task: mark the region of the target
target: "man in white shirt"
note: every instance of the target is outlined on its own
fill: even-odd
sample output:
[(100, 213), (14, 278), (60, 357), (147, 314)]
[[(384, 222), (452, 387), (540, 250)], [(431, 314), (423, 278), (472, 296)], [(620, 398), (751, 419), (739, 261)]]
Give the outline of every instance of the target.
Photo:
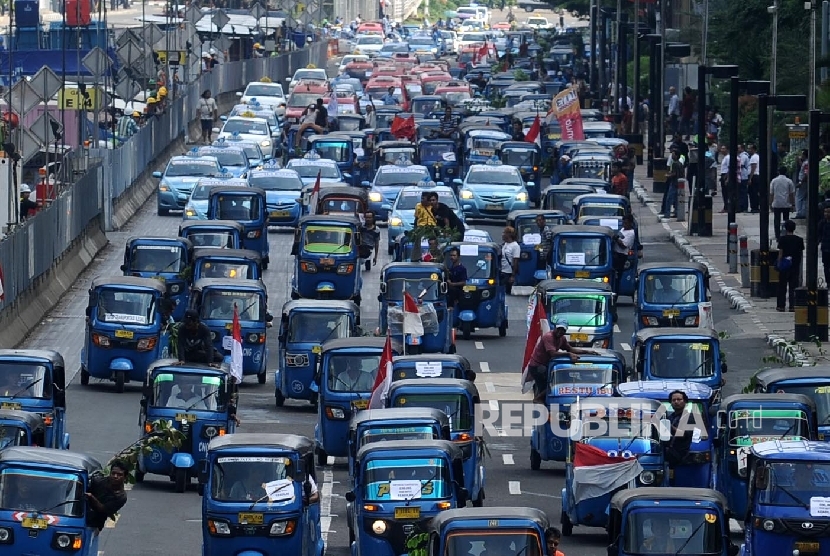
[(748, 212), (749, 208), (748, 197), (748, 186), (750, 173), (749, 156), (745, 150), (744, 145), (738, 144), (738, 167), (739, 177), (738, 204), (736, 208), (736, 212)]
[(613, 263), (615, 271), (617, 275), (617, 284), (620, 280), (629, 254), (634, 248), (635, 240), (634, 222), (633, 218), (630, 214), (623, 217), (621, 230), (619, 230), (613, 246)]
[(670, 96), (668, 108), (668, 116), (670, 120), (670, 132), (672, 135), (678, 132), (678, 125), (680, 114), (680, 100), (676, 92), (676, 88), (672, 86), (669, 89), (669, 96)]
[(769, 193), (770, 205), (774, 213), (774, 231), (776, 240), (780, 237), (782, 216), (784, 222), (789, 220), (790, 211), (794, 205), (795, 187), (793, 182), (787, 175), (787, 167), (781, 166), (778, 170), (778, 176), (771, 181)]
[(721, 155), (720, 180), (724, 206), (720, 213), (726, 213), (729, 209), (729, 204), (731, 201), (731, 197), (729, 187), (729, 164), (730, 156), (728, 147), (725, 145), (721, 145), (720, 150)]
[(760, 185), (760, 162), (756, 144), (748, 144), (749, 162), (749, 182), (748, 186), (749, 202), (750, 209), (753, 214), (759, 213), (760, 209), (760, 196), (762, 193)]

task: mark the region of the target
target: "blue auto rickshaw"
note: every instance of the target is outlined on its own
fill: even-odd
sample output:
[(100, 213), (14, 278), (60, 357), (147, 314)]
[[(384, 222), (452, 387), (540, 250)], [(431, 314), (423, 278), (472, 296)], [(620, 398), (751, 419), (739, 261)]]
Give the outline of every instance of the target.
[(730, 513), (726, 500), (720, 493), (706, 488), (664, 487), (642, 487), (620, 491), (610, 501), (608, 531), (611, 544), (608, 548), (608, 556), (627, 556), (637, 554), (676, 554), (724, 556), (736, 556), (740, 548), (730, 540)]
[(311, 136), (308, 140), (307, 150), (316, 152), (320, 158), (335, 161), (345, 180), (353, 186), (360, 185), (354, 178), (354, 150), (352, 140), (348, 136), (333, 134), (317, 135)]
[(98, 556), (99, 530), (86, 522), (92, 516), (84, 494), (89, 492), (92, 476), (102, 474), (102, 465), (91, 457), (80, 453), (33, 446), (15, 446), (0, 450), (0, 481), (3, 487), (0, 493), (0, 535), (3, 554), (25, 555), (30, 554), (54, 556), (69, 554), (84, 556)]
[[(566, 463), (565, 485), (562, 490), (562, 535), (571, 536), (575, 525), (585, 525), (593, 527), (606, 527), (608, 523), (608, 509), (612, 495), (622, 486), (668, 486), (668, 466), (665, 460), (662, 443), (670, 440), (670, 426), (662, 419), (658, 425), (654, 420), (662, 411), (662, 405), (659, 401), (642, 398), (606, 398), (593, 398), (583, 407), (571, 412), (579, 418), (571, 420), (569, 454)], [(637, 464), (612, 474), (592, 470), (590, 466), (575, 466), (583, 457), (602, 452), (612, 456), (635, 460)], [(596, 426), (601, 421), (605, 426)]]
[(476, 164), (485, 164), (491, 160), (500, 144), (511, 139), (510, 135), (492, 128), (488, 129), (479, 128), (466, 131), (462, 146), (464, 154), (463, 162), (465, 170)]
[(717, 332), (711, 329), (697, 328), (647, 328), (635, 333), (632, 346), (634, 366), (634, 372), (638, 380), (679, 380), (704, 384), (713, 389), (713, 403), (717, 403), (720, 398), (727, 366), (721, 359), (720, 339)]
[(648, 398), (660, 401), (668, 412), (673, 411), (669, 400), (671, 392), (679, 390), (685, 392), (688, 398), (686, 409), (690, 414), (689, 424), (698, 430), (693, 436), (690, 449), (682, 463), (670, 471), (669, 481), (671, 486), (694, 488), (714, 488), (714, 434), (716, 430), (711, 421), (710, 413), (712, 392), (711, 388), (703, 384), (673, 380), (653, 380), (621, 383), (617, 387), (618, 393), (624, 397)]
[(421, 165), (425, 166), (429, 171), (432, 180), (436, 182), (441, 182), (453, 187), (453, 180), (460, 178), (460, 166), (457, 158), (456, 143), (451, 139), (423, 139), (418, 142), (418, 155)]
[(608, 284), (583, 280), (546, 280), (539, 283), (536, 288), (537, 300), (544, 303), (551, 327), (559, 320), (564, 319), (568, 324), (567, 331), (569, 343), (575, 347), (614, 349), (614, 323), (616, 319), (616, 304), (615, 295)]
[(756, 556), (778, 554), (806, 556), (827, 556), (830, 552), (830, 539), (826, 533), (827, 521), (820, 505), (830, 496), (830, 452), (827, 442), (774, 440), (756, 444), (751, 448), (747, 466), (749, 470), (747, 511), (744, 515), (745, 543), (741, 548), (741, 556)]
[(507, 141), (500, 144), (497, 150), (497, 155), (502, 163), (519, 168), (528, 193), (529, 201), (541, 207), (542, 153), (541, 148), (534, 143), (513, 141)]
[(359, 260), (360, 232), (361, 223), (357, 218), (344, 215), (331, 216), (323, 215), (315, 215), (302, 218), (295, 234), (294, 247), (291, 253), (295, 255), (294, 271), (292, 279), (292, 299), (332, 299), (351, 300), (360, 306), (362, 282), (362, 267)]
[(545, 513), (535, 508), (519, 507), (489, 507), (487, 508), (461, 508), (443, 511), (429, 522), (426, 536), (422, 536), (424, 552), (417, 552), (429, 556), (441, 556), (453, 554), (472, 554), (481, 548), (485, 554), (513, 554), (515, 549), (522, 552), (521, 556), (554, 556), (547, 551), (545, 535), (549, 528), (549, 521)]
[(313, 496), (311, 480), (320, 486), (321, 482), (317, 477), (313, 458), (314, 442), (305, 437), (289, 434), (259, 433), (236, 433), (213, 438), (210, 442), (207, 457), (200, 470), (200, 482), (204, 484), (202, 506), (203, 556), (225, 556), (231, 554), (251, 556), (286, 554), (301, 556), (323, 556), (325, 548), (321, 527), (320, 492)]
[(407, 553), (406, 541), (409, 534), (443, 511), (464, 506), (467, 498), (463, 483), (462, 451), (456, 443), (443, 440), (374, 442), (359, 449), (355, 459), (354, 488), (346, 493), (347, 507), (347, 519), (352, 556), (391, 556)]
[(552, 228), (551, 277), (557, 279), (583, 279), (606, 283), (614, 287), (615, 281), (612, 253), (616, 233), (607, 227), (599, 226), (589, 226), (564, 225)]
[(171, 317), (178, 321), (182, 319), (187, 306), (189, 295), (188, 282), (192, 274), (193, 246), (189, 240), (181, 237), (172, 238), (168, 237), (134, 237), (127, 240), (125, 248), (124, 261), (121, 268), (125, 276), (131, 276), (160, 279), (166, 285), (168, 297), (177, 303)]
[(190, 307), (199, 313), (201, 322), (210, 329), (215, 348), (219, 354), (230, 353), (232, 344), (232, 332), (234, 316), (237, 315), (241, 327), (243, 362), (243, 375), (256, 375), (259, 384), (265, 384), (269, 349), (267, 345), (267, 331), (273, 319), (267, 308), (267, 291), (265, 285), (259, 280), (227, 279), (210, 279), (206, 278), (193, 283)]
[(193, 263), (193, 272), (192, 281), (195, 282), (203, 278), (216, 278), (235, 279), (258, 280), (262, 279), (262, 260), (260, 254), (254, 251), (238, 249), (201, 248), (194, 250)]
[(649, 263), (640, 265), (637, 272), (635, 318), (635, 331), (649, 327), (700, 327), (699, 304), (710, 300), (708, 267), (698, 262), (681, 262), (679, 263)]
[(442, 410), (450, 417), (453, 442), (462, 449), (464, 461), (464, 485), (474, 506), (482, 506), (485, 498), (484, 441), (482, 437), (476, 435), (475, 425), (476, 407), (480, 402), (480, 397), (475, 384), (467, 380), (449, 379), (410, 379), (392, 382), (387, 399), (387, 407), (424, 407)]
[(144, 438), (153, 437), (158, 421), (167, 421), (184, 436), (181, 446), (169, 452), (159, 445), (154, 445), (150, 454), (139, 454), (138, 464), (135, 474), (136, 482), (143, 482), (146, 474), (167, 476), (174, 483), (176, 493), (185, 492), (193, 477), (197, 477), (202, 461), (206, 461), (209, 443), (213, 438), (234, 433), (237, 398), (236, 385), (225, 370), (203, 365), (189, 363), (182, 365), (175, 359), (162, 359), (153, 363), (146, 372), (139, 420)]
[(8, 409), (0, 409), (0, 450), (12, 446), (36, 446), (60, 449), (60, 446), (46, 446), (46, 431), (43, 417), (37, 413)]
[[(379, 326), (382, 334), (389, 330), (395, 343), (401, 347), (400, 352), (413, 354), (424, 353), (453, 353), (455, 348), (453, 330), (449, 320), (446, 279), (446, 270), (441, 264), (401, 262), (388, 264), (381, 270)], [(407, 293), (417, 304), (424, 335), (418, 335), (406, 330), (405, 323), (405, 299)]]
[(445, 261), (450, 259), (450, 250), (455, 249), (459, 251), (461, 265), (465, 267), (467, 274), (466, 284), (457, 295), (458, 300), (454, 312), (454, 327), (460, 328), (464, 339), (469, 340), (474, 329), (498, 328), (499, 337), (507, 336), (508, 322), (508, 309), (505, 285), (501, 279), (500, 265), (501, 249), (499, 245), (491, 243), (455, 242), (445, 248)]
[(592, 193), (576, 196), (573, 201), (573, 205), (572, 220), (577, 221), (581, 218), (592, 216), (597, 217), (620, 218), (631, 213), (631, 207), (628, 198), (619, 195), (603, 193)]
[(768, 393), (781, 394), (785, 393), (806, 395), (816, 403), (818, 424), (818, 440), (830, 440), (830, 368), (826, 365), (818, 365), (814, 367), (794, 367), (766, 369), (758, 372), (752, 379), (755, 393)]
[(97, 278), (91, 283), (86, 314), (86, 332), (81, 354), (81, 385), (88, 385), (91, 378), (115, 381), (117, 393), (122, 393), (127, 382), (134, 381), (143, 382), (145, 374), (151, 363), (157, 359), (169, 357), (169, 334), (160, 305), (167, 295), (167, 289), (164, 283), (155, 279), (124, 276), (111, 278)]
[(244, 236), (242, 242), (244, 248), (259, 252), (262, 258), (262, 266), (263, 270), (267, 269), (269, 262), (268, 221), (269, 216), (266, 204), (266, 192), (258, 188), (249, 188), (215, 186), (211, 188), (208, 203), (208, 220), (230, 220), (239, 222), (244, 227)]
[(57, 351), (47, 350), (0, 349), (0, 410), (10, 410), (26, 412), (42, 416), (45, 428), (45, 446), (60, 449), (68, 450), (70, 445), (70, 436), (66, 429), (66, 387), (64, 359)]
[(440, 378), (468, 380), (474, 382), (475, 376), (468, 359), (458, 354), (431, 354), (427, 355), (402, 355), (394, 358), (392, 364), (392, 381), (423, 378), (428, 379)]
[(738, 516), (745, 515), (748, 509), (747, 481), (748, 471), (747, 458), (754, 444), (770, 441), (801, 440), (817, 440), (816, 404), (806, 396), (798, 394), (738, 394), (726, 397), (717, 408), (715, 445), (716, 459), (714, 485), (728, 499), (728, 507)]
[(345, 457), (349, 454), (347, 442), (349, 422), (356, 413), (368, 407), (385, 342), (384, 338), (361, 337), (329, 340), (322, 345), (316, 380), (318, 388), (318, 420), (315, 426), (316, 453), (318, 465), (327, 465), (329, 454), (333, 457)]
[(279, 361), (275, 376), (275, 389), (276, 407), (282, 407), (286, 399), (308, 400), (315, 405), (318, 397), (318, 389), (314, 380), (318, 370), (318, 359), (322, 350), (321, 346), (330, 340), (359, 336), (360, 308), (350, 301), (293, 300), (283, 304), (279, 330)]
[(547, 210), (554, 210), (561, 211), (570, 217), (573, 213), (573, 200), (580, 195), (594, 193), (596, 190), (592, 187), (585, 185), (570, 185), (558, 184), (546, 187), (541, 193), (541, 208)]
[(541, 216), (544, 220), (544, 226), (552, 228), (559, 225), (570, 223), (570, 219), (564, 212), (556, 210), (517, 210), (509, 213), (507, 219), (507, 226), (513, 227), (516, 231), (516, 239), (520, 246), (520, 252), (518, 274), (514, 279), (514, 286), (535, 286), (539, 280), (547, 279), (547, 261), (538, 259), (540, 251), (544, 246), (544, 238), (536, 220)]
[[(615, 387), (625, 378), (626, 372), (625, 358), (621, 353), (609, 350), (597, 350), (595, 355), (580, 356), (579, 362), (574, 362), (566, 355), (553, 357), (548, 365), (548, 377), (544, 403), (550, 413), (550, 421), (535, 425), (531, 430), (530, 453), (530, 465), (532, 470), (539, 470), (542, 461), (566, 461), (568, 454), (568, 436), (560, 432), (569, 430), (571, 418), (570, 409), (581, 399), (600, 397), (610, 397), (615, 395)], [(554, 422), (558, 422), (558, 428), (550, 425)]]
[(179, 228), (179, 236), (190, 240), (195, 248), (202, 248), (200, 247), (227, 249), (242, 249), (245, 233), (245, 229), (243, 225), (235, 221), (205, 220), (198, 221), (184, 221)]

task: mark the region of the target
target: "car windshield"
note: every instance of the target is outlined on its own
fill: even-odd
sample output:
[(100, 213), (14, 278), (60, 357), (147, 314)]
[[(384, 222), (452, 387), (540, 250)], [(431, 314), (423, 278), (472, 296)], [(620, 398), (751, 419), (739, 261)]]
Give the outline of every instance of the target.
[(813, 498), (823, 499), (830, 496), (830, 464), (810, 461), (795, 461), (791, 462), (780, 462), (770, 463), (765, 466), (768, 470), (768, 479), (766, 488), (758, 492), (758, 503), (766, 505), (800, 507), (801, 511), (810, 509)]
[(436, 435), (432, 427), (428, 426), (402, 426), (398, 427), (390, 426), (380, 426), (374, 425), (374, 428), (362, 430), (360, 435), (358, 448), (368, 444), (385, 441), (420, 440), (435, 440), (440, 438)]
[(204, 201), (208, 200), (210, 191), (213, 185), (197, 185), (191, 194), (190, 200), (195, 201)]
[(663, 304), (676, 304), (699, 303), (699, 284), (698, 276), (694, 274), (660, 274), (648, 273), (644, 281), (644, 301), (648, 303)]
[(451, 497), (452, 487), (450, 483), (451, 476), (448, 465), (443, 459), (429, 458), (385, 458), (383, 459), (373, 459), (367, 463), (363, 472), (364, 498), (371, 501), (401, 502), (414, 499), (439, 499)]
[(353, 392), (368, 393), (372, 391), (378, 370), (380, 355), (370, 355), (355, 353), (354, 354), (334, 355), (330, 356), (328, 362), (328, 378), (327, 382), (329, 390), (333, 392)]
[(259, 220), (261, 217), (261, 196), (253, 195), (218, 195), (218, 205), (216, 213), (218, 219), (242, 222)]
[(549, 315), (556, 319), (564, 319), (568, 322), (570, 327), (603, 327), (607, 322), (606, 305), (608, 297), (601, 295), (590, 295), (584, 294), (554, 294), (549, 296), (547, 310)]
[(585, 366), (568, 365), (564, 366), (558, 365), (550, 372), (550, 384), (551, 392), (555, 395), (613, 395), (614, 374), (612, 369), (604, 369), (588, 365)]
[(724, 516), (702, 510), (684, 511), (658, 511), (649, 509), (647, 510), (636, 510), (629, 514), (624, 531), (624, 553), (633, 555), (648, 554), (705, 555), (722, 554), (723, 524), (719, 522)]
[(293, 79), (295, 81), (299, 81), (303, 79), (314, 80), (326, 80), (327, 76), (324, 70), (320, 70), (300, 69), (295, 72)]
[(303, 312), (299, 311), (290, 315), (287, 342), (293, 342), (314, 343), (321, 344), (330, 339), (343, 338), (350, 336), (351, 329), (349, 315), (337, 313)]
[(5, 468), (0, 474), (0, 509), (13, 511), (46, 512), (50, 515), (73, 517), (83, 517), (86, 506), (83, 481), (79, 474), (69, 472), (53, 473), (46, 471), (33, 472), (28, 469)]
[(262, 152), (258, 145), (250, 143), (240, 145), (248, 161), (258, 161), (262, 160), (263, 156)]
[(186, 177), (209, 176), (219, 173), (219, 167), (217, 163), (211, 160), (195, 161), (184, 161), (174, 160), (169, 163), (165, 172), (165, 177)]
[(775, 385), (774, 390), (777, 393), (789, 393), (806, 395), (816, 403), (818, 422), (824, 425), (830, 424), (830, 381), (825, 382), (812, 382), (809, 384), (783, 382)]
[(409, 171), (396, 168), (391, 168), (385, 171), (381, 168), (376, 174), (374, 186), (389, 186), (394, 185), (399, 186), (412, 185), (416, 185), (425, 179), (429, 180), (429, 173), (421, 170)]
[(213, 153), (209, 156), (215, 156), (221, 165), (227, 167), (232, 167), (247, 166), (248, 162), (248, 159), (244, 152), (240, 150), (232, 150), (224, 152)]
[(449, 105), (457, 105), (466, 100), (472, 98), (471, 94), (466, 91), (457, 91), (453, 92), (449, 92), (441, 93), (441, 95)]
[(366, 37), (362, 37), (358, 40), (357, 44), (362, 46), (363, 45), (383, 45), (383, 40), (381, 37), (373, 36)]
[(321, 158), (338, 162), (350, 162), (352, 158), (351, 141), (333, 142), (325, 142), (319, 141), (314, 143), (313, 149), (319, 154)]
[(321, 179), (330, 179), (339, 180), (341, 176), (336, 165), (328, 164), (293, 164), (289, 161), (287, 168), (296, 171), (300, 178), (316, 178), (319, 172)]
[(469, 186), (482, 185), (487, 185), (522, 186), (523, 182), (521, 176), (514, 168), (510, 171), (474, 170), (469, 173), (465, 184)]
[(202, 247), (225, 248), (231, 249), (238, 247), (235, 237), (231, 232), (209, 231), (196, 231), (192, 232), (187, 235), (195, 247)]
[(760, 442), (776, 440), (796, 440), (810, 437), (810, 428), (807, 414), (803, 411), (796, 409), (760, 409), (741, 409), (730, 411), (729, 416), (729, 446), (747, 447)]
[(717, 348), (711, 341), (703, 340), (699, 341), (681, 340), (679, 341), (659, 341), (652, 344), (649, 352), (650, 374), (656, 377), (678, 379), (691, 379), (711, 377), (715, 375), (714, 360)]
[(608, 247), (608, 242), (605, 237), (599, 238), (569, 236), (559, 238), (558, 245), (558, 263), (562, 265), (575, 266), (595, 266), (599, 267), (607, 265), (609, 258)]
[(287, 105), (294, 108), (305, 107), (316, 104), (317, 99), (322, 97), (324, 93), (299, 93), (293, 92), (288, 100)]
[(304, 250), (316, 254), (328, 254), (332, 255), (339, 254), (349, 254), (352, 248), (353, 236), (351, 228), (346, 227), (328, 226), (309, 226), (305, 229), (304, 238)]
[[(394, 209), (405, 211), (414, 210), (416, 206), (421, 200), (421, 192), (417, 191), (406, 191), (399, 196)], [(438, 196), (439, 202), (446, 204), (449, 208), (454, 210), (458, 209), (458, 204), (454, 193), (447, 191), (438, 191)]]
[(220, 394), (224, 391), (223, 380), (218, 376), (208, 376), (191, 373), (165, 372), (156, 375), (153, 381), (153, 407), (178, 408), (188, 411), (225, 411), (225, 401)]
[(405, 278), (386, 278), (386, 286), (387, 290), (385, 296), (386, 301), (402, 301), (405, 292), (409, 293), (414, 299), (424, 301), (435, 301), (442, 297), (439, 290), (439, 283), (440, 275), (436, 273), (432, 273), (417, 277), (414, 275), (409, 275)]
[(262, 96), (263, 97), (280, 97), (284, 96), (282, 86), (274, 84), (249, 84), (245, 90), (245, 96), (252, 97)]
[(487, 35), (480, 33), (466, 33), (461, 36), (461, 42), (480, 42), (484, 43), (487, 39)]
[(452, 431), (469, 431), (472, 427), (472, 417), (470, 403), (466, 396), (458, 394), (419, 394), (413, 394), (401, 395), (395, 398), (394, 403), (394, 407), (421, 407), (437, 409), (444, 412), (449, 418)]
[(255, 135), (268, 135), (268, 128), (267, 123), (258, 121), (241, 119), (231, 119), (227, 121), (222, 129), (222, 133), (235, 133)]
[(268, 191), (301, 191), (303, 187), (302, 181), (296, 176), (255, 175), (249, 176), (249, 182), (252, 187), (259, 188)]
[(535, 150), (529, 149), (510, 149), (508, 150), (503, 150), (501, 154), (501, 160), (503, 164), (519, 167), (530, 167), (538, 164), (538, 157)]
[(243, 457), (230, 456), (217, 458), (212, 468), (211, 485), (211, 495), (215, 500), (223, 502), (249, 502), (260, 501), (264, 503), (289, 503), (294, 501), (299, 491), (288, 471), (293, 467), (290, 458), (273, 456), (252, 456), (246, 451)]
[(252, 292), (235, 290), (225, 291), (210, 289), (202, 296), (201, 311), (201, 318), (205, 320), (222, 320), (231, 321), (234, 317), (234, 305), (236, 305), (239, 319), (245, 321), (258, 321), (262, 320), (265, 308), (264, 294), (259, 292)]
[(446, 547), (445, 556), (468, 556), (472, 554), (496, 555), (541, 556), (547, 553), (542, 549), (542, 541), (537, 531), (530, 530), (494, 528), (477, 530), (465, 527), (463, 530), (450, 532), (446, 541)]
[(218, 261), (203, 258), (199, 260), (196, 275), (202, 278), (219, 278), (242, 279), (254, 279), (254, 263), (250, 262), (242, 263)]
[(176, 273), (180, 271), (183, 258), (183, 250), (180, 246), (160, 245), (137, 245), (132, 248), (131, 252), (130, 271), (137, 272), (163, 272)]
[(15, 362), (5, 361), (0, 364), (0, 397), (30, 398), (47, 399), (51, 398), (52, 388), (50, 374), (45, 366), (23, 362)]
[(155, 318), (156, 303), (154, 294), (148, 293), (141, 293), (130, 291), (120, 291), (109, 287), (98, 292), (97, 309), (97, 317), (101, 322), (135, 325), (145, 325), (152, 324)]

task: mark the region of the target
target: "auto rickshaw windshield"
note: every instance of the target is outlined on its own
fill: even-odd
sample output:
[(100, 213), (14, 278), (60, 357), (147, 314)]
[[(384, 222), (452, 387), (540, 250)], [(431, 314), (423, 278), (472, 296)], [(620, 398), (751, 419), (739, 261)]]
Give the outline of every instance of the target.
[(484, 251), (480, 251), (476, 256), (472, 254), (468, 255), (462, 251), (459, 258), (460, 264), (466, 268), (468, 280), (473, 279), (487, 279), (493, 277), (497, 268), (493, 263), (493, 253)]
[(395, 406), (400, 407), (423, 407), (437, 409), (444, 412), (449, 418), (452, 431), (469, 431), (472, 427), (472, 408), (469, 400), (465, 395), (443, 394), (409, 394), (409, 395), (397, 397), (395, 401)]
[(331, 339), (348, 337), (350, 333), (349, 315), (335, 313), (303, 312), (295, 312), (289, 318), (288, 336), (286, 341), (291, 342), (316, 343), (321, 344)]
[(260, 215), (260, 197), (253, 195), (231, 195), (229, 196), (220, 196), (218, 206), (217, 215), (217, 219), (224, 220), (247, 221), (257, 220)]
[(387, 149), (382, 152), (382, 159), (385, 164), (395, 164), (405, 162), (409, 162), (414, 163), (415, 153), (414, 148), (403, 148), (401, 149)]
[[(419, 153), (422, 162), (449, 161), (454, 161), (454, 155), (452, 152), (452, 147), (445, 143), (425, 143), (420, 146)], [(449, 155), (446, 158), (445, 155)]]
[(501, 159), (502, 163), (505, 164), (517, 167), (530, 167), (538, 164), (538, 158), (535, 151), (531, 149), (524, 149), (512, 148), (502, 150)]
[[(533, 218), (520, 221), (522, 222), (516, 226), (517, 236), (521, 241), (521, 243), (528, 245), (537, 245), (541, 243), (541, 231)], [(565, 217), (555, 218), (551, 218), (549, 217), (545, 219), (545, 225), (551, 227), (565, 223)]]
[(418, 498), (439, 499), (449, 497), (452, 489), (448, 482), (451, 476), (446, 460), (431, 458), (390, 458), (369, 461), (363, 474), (364, 496), (366, 500), (404, 501)]
[(592, 327), (603, 327), (607, 322), (606, 306), (607, 296), (582, 294), (574, 295), (553, 294), (548, 297), (547, 311), (553, 320), (565, 319), (571, 326), (579, 327), (583, 326)]
[(12, 362), (5, 362), (0, 365), (0, 398), (7, 397), (12, 397), (16, 399), (27, 398), (50, 399), (52, 394), (52, 385), (48, 377), (47, 368), (42, 365)]
[(386, 299), (389, 301), (402, 301), (404, 297), (404, 292), (409, 293), (414, 299), (424, 301), (437, 301), (439, 298), (438, 275), (435, 273), (436, 279), (431, 278), (432, 275), (418, 278), (414, 277), (406, 278), (392, 278), (386, 280), (387, 288)]
[[(582, 367), (572, 366), (565, 368), (555, 368), (550, 373), (550, 381), (551, 389), (571, 385), (600, 387), (606, 385), (613, 390), (614, 374), (612, 369), (603, 369), (591, 366)], [(594, 392), (587, 392), (588, 395)], [(580, 392), (573, 392), (576, 394)]]
[(2, 425), (0, 428), (0, 450), (10, 446), (19, 446), (26, 444), (27, 431), (23, 428), (9, 425)]
[(723, 516), (701, 509), (681, 512), (661, 510), (659, 513), (653, 510), (634, 511), (629, 514), (624, 531), (624, 544), (626, 554), (720, 554), (722, 550), (723, 526), (719, 521)]
[(816, 404), (817, 410), (817, 416), (819, 424), (830, 424), (830, 383), (822, 384), (813, 383), (809, 384), (785, 384), (776, 385), (774, 389), (776, 393), (804, 394), (813, 400)]
[(99, 291), (97, 306), (97, 319), (103, 322), (136, 325), (150, 325), (154, 320), (156, 308), (155, 296), (150, 293), (127, 291), (120, 291), (113, 289), (107, 288)]
[(234, 237), (231, 232), (210, 231), (212, 232), (204, 231), (206, 232), (195, 232), (188, 235), (188, 239), (190, 239), (195, 247), (207, 247), (227, 249), (233, 248), (234, 240), (233, 242)]
[(328, 389), (333, 392), (367, 393), (372, 391), (380, 362), (380, 355), (370, 355), (350, 354), (348, 355), (334, 355), (329, 358), (328, 379)]
[(594, 205), (585, 205), (580, 208), (579, 217), (593, 216), (608, 217), (621, 217), (625, 216), (626, 212), (624, 207), (618, 205), (602, 204), (598, 204)]
[(376, 442), (389, 441), (414, 440), (435, 440), (439, 439), (430, 426), (411, 426), (391, 427), (387, 427), (370, 429), (362, 431), (359, 440), (359, 447)]
[(548, 208), (552, 210), (560, 210), (566, 213), (571, 213), (573, 206), (573, 200), (582, 193), (572, 192), (556, 192), (547, 194)]
[(259, 176), (255, 174), (248, 179), (251, 187), (259, 188), (268, 191), (301, 191), (303, 187), (302, 181), (298, 177), (292, 176)]
[(352, 157), (350, 141), (345, 140), (341, 142), (318, 142), (314, 144), (314, 149), (322, 158), (339, 162), (350, 162)]
[[(603, 165), (596, 166), (592, 165), (575, 165), (572, 171), (574, 178), (607, 179), (607, 168)], [(600, 134), (595, 136), (601, 137), (605, 134)]]
[(586, 266), (604, 266), (607, 264), (609, 255), (608, 250), (608, 244), (605, 237), (559, 237), (558, 256), (558, 260), (559, 264), (567, 265)]
[(697, 275), (691, 274), (665, 274), (647, 274), (644, 292), (644, 301), (648, 303), (667, 304), (695, 303), (699, 302), (699, 283)]
[(412, 101), (411, 112), (417, 114), (427, 114), (431, 112), (435, 112), (442, 111), (444, 108), (441, 101), (431, 100), (426, 101), (417, 99)]
[(730, 412), (729, 419), (729, 445), (734, 446), (750, 446), (758, 442), (789, 439), (808, 438), (810, 429), (807, 417), (802, 410), (787, 410), (757, 409), (755, 410), (739, 410)]
[(163, 373), (156, 376), (153, 384), (154, 400), (153, 407), (172, 408), (180, 408), (190, 410), (213, 411), (224, 411), (226, 402), (220, 394), (222, 390), (222, 379), (217, 376), (205, 376), (186, 373)]
[(137, 245), (132, 249), (130, 270), (137, 272), (180, 272), (182, 260), (182, 248), (179, 246), (159, 245)]
[(771, 505), (809, 508), (811, 497), (825, 497), (830, 496), (830, 464), (804, 461), (792, 462), (778, 462), (766, 464), (770, 474), (767, 487), (759, 492), (759, 503)]
[(201, 319), (222, 320), (232, 320), (234, 315), (234, 304), (238, 312), (239, 319), (245, 321), (258, 321), (262, 320), (265, 305), (264, 294), (259, 292), (210, 290), (203, 295), (201, 315)]
[[(293, 481), (288, 472), (291, 467), (291, 459), (284, 457), (247, 456), (241, 457), (218, 457), (213, 466), (211, 494), (215, 500), (225, 502), (262, 501), (282, 501), (289, 500), (295, 496)], [(267, 492), (265, 487), (270, 487)]]
[(39, 471), (36, 475), (27, 469), (6, 468), (0, 474), (0, 509), (6, 510), (33, 511), (43, 511), (47, 510), (50, 515), (77, 517), (83, 516), (86, 503), (84, 496), (83, 482), (80, 475), (66, 472), (58, 473), (51, 473), (47, 471)]
[(456, 106), (464, 101), (472, 98), (471, 94), (467, 91), (459, 91), (455, 92), (446, 92), (441, 95), (447, 103), (452, 106)]
[(206, 278), (253, 279), (253, 263), (247, 264), (243, 264), (227, 262), (221, 262), (206, 260), (202, 260), (199, 264), (200, 276)]
[(466, 528), (462, 531), (449, 533), (446, 543), (446, 549), (445, 556), (466, 556), (479, 553), (490, 554), (532, 556), (544, 556), (538, 532), (529, 529), (525, 530), (519, 529), (496, 529), (476, 530)]
[(352, 246), (353, 236), (351, 228), (346, 227), (326, 226), (309, 226), (305, 229), (304, 238), (304, 250), (312, 253), (329, 255), (340, 254), (348, 254), (351, 250)]
[(649, 352), (650, 362), (650, 373), (655, 377), (675, 379), (689, 379), (702, 378), (714, 376), (715, 372), (714, 364), (715, 348), (710, 341), (684, 340), (673, 341), (668, 340), (653, 343)]
[(329, 198), (324, 201), (322, 213), (327, 214), (362, 214), (363, 210), (363, 205), (354, 199), (333, 199)]
[[(419, 192), (415, 191), (407, 191), (397, 199), (396, 210), (414, 210), (416, 206), (421, 200), (421, 196)], [(458, 204), (456, 196), (451, 191), (437, 190), (439, 202), (446, 204), (451, 210), (458, 210)]]

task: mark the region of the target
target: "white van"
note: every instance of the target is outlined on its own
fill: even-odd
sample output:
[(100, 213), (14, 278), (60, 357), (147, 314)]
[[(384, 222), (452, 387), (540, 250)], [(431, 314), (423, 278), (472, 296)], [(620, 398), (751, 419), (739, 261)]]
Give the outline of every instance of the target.
[(459, 16), (463, 15), (470, 16), (463, 19), (471, 19), (481, 21), (485, 23), (489, 23), (490, 15), (488, 8), (480, 6), (466, 6), (457, 8), (456, 12)]

